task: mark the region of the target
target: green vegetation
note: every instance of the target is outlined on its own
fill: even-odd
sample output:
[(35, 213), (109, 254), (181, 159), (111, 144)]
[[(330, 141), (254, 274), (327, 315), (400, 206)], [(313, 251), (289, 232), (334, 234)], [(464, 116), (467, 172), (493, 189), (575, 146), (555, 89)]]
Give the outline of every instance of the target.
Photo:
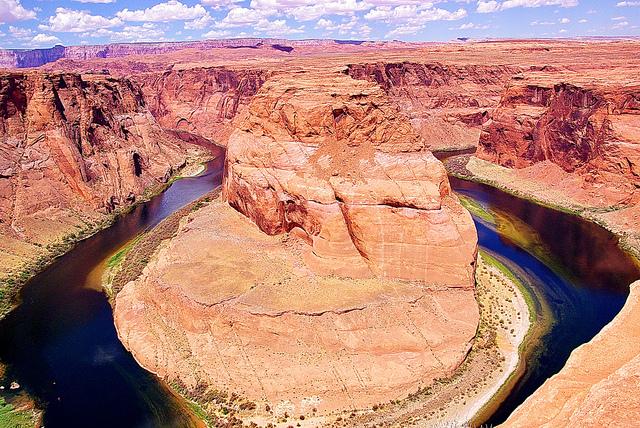
[(517, 286), (527, 305), (529, 310), (529, 319), (531, 323), (535, 322), (541, 305), (538, 299), (531, 288), (510, 269), (495, 257), (485, 250), (480, 250), (479, 254), (487, 264), (496, 268)]
[(475, 424), (484, 420), (485, 415), (491, 415), (494, 411), (511, 391), (520, 377), (524, 374), (527, 362), (531, 360), (534, 353), (540, 351), (538, 345), (542, 337), (549, 329), (554, 319), (550, 309), (542, 297), (538, 295), (526, 278), (526, 273), (522, 271), (516, 266), (511, 264), (495, 255), (480, 249), (478, 257), (482, 257), (485, 263), (496, 268), (517, 286), (527, 305), (529, 314), (530, 326), (518, 349), (519, 358), (518, 365), (499, 389), (485, 405), (480, 409), (471, 422)]
[(29, 410), (21, 410), (17, 409), (11, 404), (6, 402), (4, 398), (0, 396), (0, 428), (32, 428), (36, 426), (38, 418), (36, 412)]
[(116, 253), (107, 261), (107, 268), (113, 268), (119, 265), (124, 259), (127, 254), (141, 238), (142, 235), (139, 235), (130, 241)]
[(462, 205), (474, 216), (488, 223), (492, 224), (496, 223), (494, 216), (483, 206), (472, 198), (462, 195), (457, 195)]

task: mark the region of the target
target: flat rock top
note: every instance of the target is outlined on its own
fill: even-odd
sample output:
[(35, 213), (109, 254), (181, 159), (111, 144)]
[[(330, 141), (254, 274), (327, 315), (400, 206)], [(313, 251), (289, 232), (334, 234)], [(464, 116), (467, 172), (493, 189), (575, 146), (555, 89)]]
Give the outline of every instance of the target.
[(178, 239), (174, 240), (169, 247), (161, 252), (154, 276), (158, 282), (177, 289), (191, 300), (205, 306), (211, 306), (231, 301), (253, 313), (279, 314), (285, 312), (312, 314), (321, 314), (325, 312), (343, 312), (390, 300), (414, 301), (433, 289), (408, 282), (373, 279), (356, 280), (329, 276), (316, 276), (296, 257), (304, 244), (278, 236), (269, 236), (263, 233), (247, 218), (223, 203), (215, 203), (207, 207), (186, 226)]

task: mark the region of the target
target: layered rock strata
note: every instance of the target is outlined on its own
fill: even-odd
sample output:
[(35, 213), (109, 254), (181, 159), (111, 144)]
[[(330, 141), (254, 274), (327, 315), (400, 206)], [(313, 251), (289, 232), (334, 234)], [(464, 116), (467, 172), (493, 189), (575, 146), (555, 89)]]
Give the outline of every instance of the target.
[(378, 83), (390, 97), (399, 105), (401, 110), (409, 116), (412, 124), (427, 143), (430, 150), (445, 150), (475, 148), (477, 144), (482, 125), (488, 120), (491, 113), (498, 103), (506, 85), (513, 75), (520, 71), (520, 67), (501, 65), (460, 65), (437, 63), (414, 63), (405, 61), (401, 63), (385, 62), (348, 65), (347, 74), (356, 79), (364, 79)]
[(185, 162), (185, 155), (176, 137), (165, 134), (146, 107), (139, 88), (126, 79), (63, 73), (24, 72), (0, 74), (0, 228), (3, 264), (8, 269), (16, 262), (27, 259), (45, 245), (69, 233), (83, 229), (117, 207), (131, 204), (149, 186), (166, 181), (172, 172)]
[[(393, 399), (399, 399), (438, 378), (450, 375), (464, 358), (477, 328), (478, 315), (473, 289), (462, 289), (375, 278), (358, 280), (316, 275), (306, 266), (299, 254), (306, 245), (290, 235), (268, 236), (245, 217), (219, 200), (189, 216), (175, 237), (164, 245), (135, 282), (128, 283), (116, 297), (115, 320), (121, 340), (143, 366), (174, 384), (183, 385), (189, 394), (199, 394), (201, 404), (214, 415), (222, 403), (243, 419), (265, 425), (285, 416), (309, 418), (348, 409), (364, 408)], [(233, 392), (254, 405), (225, 404), (219, 397), (229, 397)]]
[[(116, 298), (115, 319), (121, 338), (143, 366), (191, 391), (232, 391), (259, 405), (236, 408), (245, 420), (272, 421), (286, 414), (316, 416), (347, 409), (360, 408), (402, 397), (437, 378), (449, 376), (463, 360), (475, 335), (479, 317), (474, 295), (474, 268), (477, 240), (472, 220), (452, 193), (445, 171), (395, 104), (374, 83), (353, 79), (334, 69), (303, 70), (276, 74), (267, 80), (250, 103), (244, 120), (229, 138), (224, 193), (227, 203), (216, 202), (189, 216), (174, 239), (160, 249), (139, 279), (126, 285)], [(215, 399), (205, 405), (213, 412)]]
[[(524, 73), (512, 81), (482, 133), (476, 158), (470, 160), (466, 168), (478, 178), (549, 204), (569, 209), (604, 226), (617, 235), (628, 249), (638, 254), (640, 231), (638, 227), (638, 198), (640, 154), (640, 84), (636, 75), (623, 68), (614, 71), (550, 72), (543, 71)], [(633, 425), (640, 415), (631, 397), (638, 388), (640, 368), (637, 343), (638, 327), (638, 282), (631, 285), (631, 293), (622, 311), (594, 338), (574, 351), (561, 371), (549, 379), (513, 413), (504, 426), (522, 427), (621, 426)]]
[(225, 192), (229, 204), (248, 216), (267, 234), (276, 234), (295, 230), (311, 245), (306, 260), (318, 273), (365, 277), (399, 278), (468, 288), (472, 283), (476, 243), (475, 229), (469, 214), (463, 209), (451, 191), (444, 167), (428, 150), (424, 141), (414, 130), (407, 119), (376, 85), (334, 73), (327, 76), (300, 73), (273, 78), (266, 83), (250, 104), (247, 120), (229, 138)]
[(524, 168), (547, 161), (559, 166), (563, 171), (579, 176), (588, 184), (604, 185), (628, 193), (635, 191), (640, 185), (640, 81), (627, 75), (606, 76), (595, 73), (589, 74), (532, 72), (524, 74), (513, 80), (480, 137), (477, 157), (511, 168)]
[(219, 67), (198, 67), (184, 70), (171, 70), (163, 72), (139, 74), (134, 77), (141, 87), (149, 109), (161, 126), (170, 129), (183, 130), (203, 136), (224, 146), (232, 128), (233, 120), (244, 111), (247, 105), (267, 78), (269, 73), (263, 70), (241, 69), (237, 70)]

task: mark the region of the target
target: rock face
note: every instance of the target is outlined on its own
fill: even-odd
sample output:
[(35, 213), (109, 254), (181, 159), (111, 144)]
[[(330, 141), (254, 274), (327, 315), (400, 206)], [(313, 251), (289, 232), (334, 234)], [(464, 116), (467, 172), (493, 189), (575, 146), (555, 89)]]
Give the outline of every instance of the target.
[(25, 50), (8, 50), (0, 49), (0, 68), (18, 68), (37, 67), (47, 63), (53, 62), (65, 56), (66, 47), (58, 45), (52, 48)]
[(261, 70), (244, 69), (236, 70), (219, 67), (205, 68), (198, 67), (184, 70), (174, 70), (158, 73), (137, 74), (134, 79), (140, 84), (150, 111), (162, 126), (169, 129), (184, 130), (201, 135), (218, 143), (224, 145), (232, 129), (232, 122), (235, 117), (243, 112), (246, 106), (268, 77), (268, 72)]
[(549, 379), (512, 414), (502, 427), (573, 427), (636, 426), (640, 417), (640, 409), (637, 405), (637, 392), (640, 388), (640, 352), (638, 348), (640, 341), (640, 281), (631, 285), (631, 293), (622, 311), (591, 341), (574, 350), (562, 371)]
[(444, 168), (427, 149), (424, 141), (414, 130), (407, 119), (376, 85), (335, 73), (324, 76), (302, 73), (275, 77), (267, 82), (251, 103), (246, 121), (229, 138), (225, 192), (229, 204), (248, 216), (267, 234), (278, 234), (296, 229), (311, 245), (307, 261), (319, 273), (366, 277), (372, 276), (415, 280), (468, 288), (472, 285), (477, 237), (471, 218), (452, 194)]
[(463, 149), (476, 147), (481, 126), (487, 121), (492, 110), (498, 103), (506, 84), (513, 75), (519, 71), (519, 67), (492, 65), (453, 65), (438, 63), (387, 62), (349, 65), (347, 72), (352, 78), (373, 81), (379, 84), (410, 118), (413, 125), (432, 150), (453, 149)]
[(228, 204), (218, 201), (189, 216), (174, 239), (158, 252), (139, 279), (126, 285), (116, 298), (115, 319), (121, 339), (145, 368), (184, 386), (190, 391), (215, 390), (234, 392), (257, 404), (256, 410), (242, 415), (246, 422), (258, 417), (262, 425), (284, 414), (322, 415), (353, 408), (362, 408), (407, 395), (441, 377), (450, 376), (463, 360), (477, 329), (478, 315), (473, 279), (477, 237), (471, 217), (452, 193), (443, 165), (434, 158), (408, 120), (377, 84), (353, 79), (336, 69), (315, 68), (272, 75), (254, 96), (243, 120), (229, 138), (224, 193)]
[(564, 171), (582, 176), (588, 182), (618, 186), (632, 190), (640, 186), (640, 81), (629, 76), (580, 76), (564, 73), (531, 72), (517, 77), (511, 84), (481, 135), (477, 157), (513, 168), (525, 168), (540, 162), (549, 161), (561, 167)]
[(166, 181), (170, 174), (186, 160), (183, 151), (178, 145), (178, 139), (164, 133), (145, 106), (140, 90), (128, 80), (64, 73), (30, 73), (5, 73), (0, 75), (0, 232), (3, 237), (2, 249), (12, 252), (11, 243), (43, 244), (96, 218), (97, 211), (109, 212), (119, 205), (131, 204), (149, 185)]

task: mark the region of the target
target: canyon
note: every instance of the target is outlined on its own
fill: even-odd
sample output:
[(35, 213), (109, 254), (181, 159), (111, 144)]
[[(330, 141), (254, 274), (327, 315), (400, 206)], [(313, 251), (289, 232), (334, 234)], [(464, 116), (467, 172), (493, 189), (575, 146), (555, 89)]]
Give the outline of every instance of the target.
[(47, 73), (31, 72), (4, 72), (0, 74), (0, 127), (2, 134), (0, 145), (0, 232), (3, 238), (0, 247), (0, 261), (4, 268), (2, 273), (3, 289), (12, 292), (12, 284), (20, 280), (21, 274), (56, 253), (71, 241), (101, 227), (113, 212), (132, 204), (153, 186), (160, 186), (192, 156), (196, 155), (197, 149), (187, 149), (181, 141), (163, 130), (147, 108), (139, 88), (127, 79), (59, 72)]
[[(192, 397), (201, 398), (206, 390), (205, 411), (222, 418), (219, 405), (235, 401), (238, 418), (258, 424), (304, 415), (308, 424), (333, 421), (343, 411), (374, 409), (381, 403), (400, 400), (457, 372), (472, 346), (480, 320), (474, 285), (478, 237), (471, 217), (451, 189), (446, 170), (431, 151), (478, 150), (463, 162), (467, 175), (554, 206), (568, 207), (616, 232), (630, 251), (640, 248), (638, 221), (640, 83), (637, 79), (636, 41), (508, 41), (477, 43), (425, 44), (237, 39), (233, 41), (73, 47), (34, 52), (1, 53), (2, 66), (42, 68), (0, 73), (0, 205), (1, 261), (16, 275), (25, 256), (41, 255), (53, 242), (97, 228), (112, 213), (135, 203), (203, 153), (196, 140), (227, 147), (222, 196), (185, 216), (173, 237), (161, 243), (138, 278), (128, 283), (115, 297), (114, 318), (120, 338), (141, 365)], [(504, 426), (594, 426), (634, 419), (637, 409), (621, 398), (637, 385), (637, 349), (630, 345), (623, 355), (594, 359), (620, 337), (635, 337), (636, 286), (623, 311), (608, 328), (573, 354), (564, 369), (536, 391)], [(580, 396), (573, 395), (577, 387), (566, 379), (579, 379)]]

